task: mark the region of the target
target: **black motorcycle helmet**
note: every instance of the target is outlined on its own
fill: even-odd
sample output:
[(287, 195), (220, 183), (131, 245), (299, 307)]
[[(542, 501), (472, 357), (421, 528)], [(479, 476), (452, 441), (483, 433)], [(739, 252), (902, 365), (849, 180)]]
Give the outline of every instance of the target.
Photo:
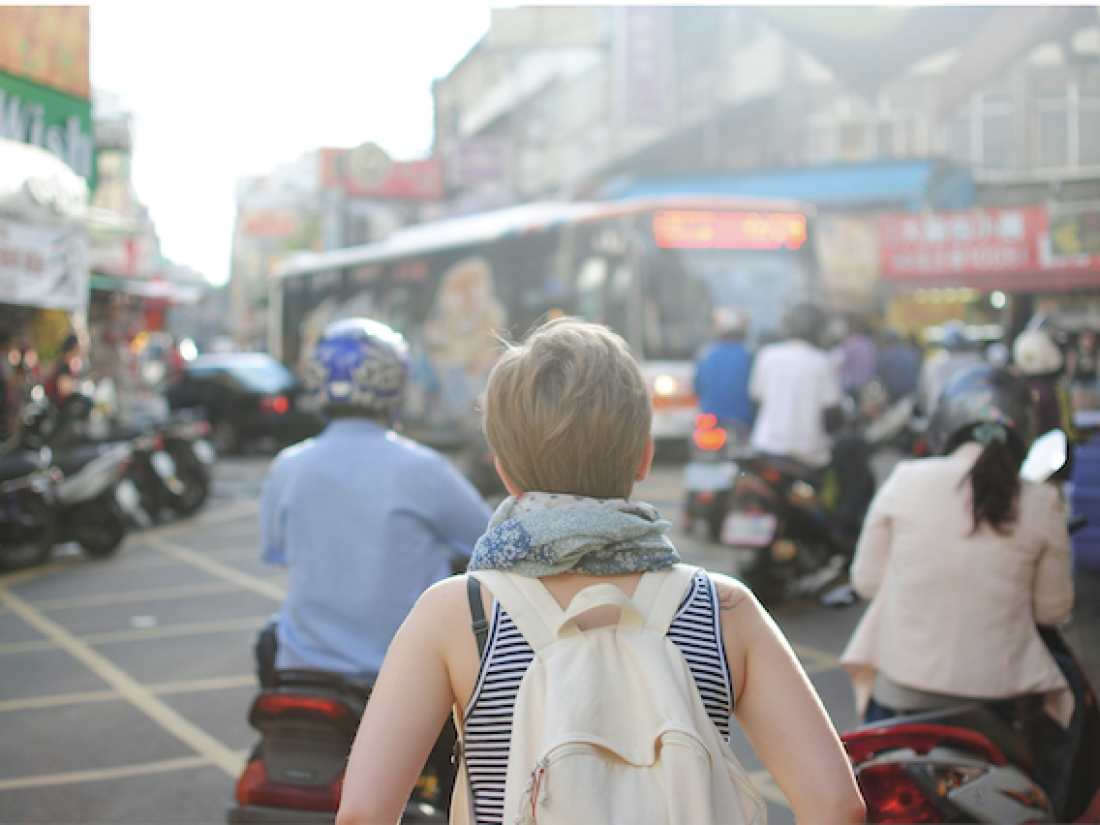
[(982, 365), (972, 368), (958, 375), (948, 383), (942, 394), (929, 424), (928, 440), (935, 455), (944, 455), (960, 443), (960, 434), (966, 433), (968, 439), (975, 427), (985, 424), (1000, 424), (1008, 430), (1010, 443), (1023, 459), (1036, 436), (1037, 420), (1033, 393), (1024, 380), (1005, 369)]
[(821, 310), (813, 304), (803, 303), (791, 307), (786, 314), (785, 325), (787, 336), (791, 339), (800, 339), (815, 346), (819, 346), (825, 318)]

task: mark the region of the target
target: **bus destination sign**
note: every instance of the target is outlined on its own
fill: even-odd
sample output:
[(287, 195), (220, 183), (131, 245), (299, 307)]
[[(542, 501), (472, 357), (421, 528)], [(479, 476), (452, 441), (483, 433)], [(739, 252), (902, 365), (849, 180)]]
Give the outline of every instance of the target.
[(663, 248), (676, 249), (757, 250), (800, 249), (807, 237), (807, 217), (798, 213), (767, 213), (688, 210), (659, 210), (654, 215), (654, 234), (657, 245)]

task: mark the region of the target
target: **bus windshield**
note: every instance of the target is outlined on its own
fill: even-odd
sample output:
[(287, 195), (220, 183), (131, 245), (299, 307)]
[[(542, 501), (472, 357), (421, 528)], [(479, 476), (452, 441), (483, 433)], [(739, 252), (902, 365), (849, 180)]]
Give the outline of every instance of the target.
[(788, 250), (748, 251), (677, 249), (655, 249), (646, 269), (644, 300), (643, 341), (644, 357), (649, 360), (682, 360), (695, 358), (700, 348), (712, 339), (711, 313), (715, 307), (736, 307), (750, 316), (750, 335), (757, 337), (777, 334), (781, 328), (784, 313), (789, 306), (805, 298), (809, 286), (803, 255)]

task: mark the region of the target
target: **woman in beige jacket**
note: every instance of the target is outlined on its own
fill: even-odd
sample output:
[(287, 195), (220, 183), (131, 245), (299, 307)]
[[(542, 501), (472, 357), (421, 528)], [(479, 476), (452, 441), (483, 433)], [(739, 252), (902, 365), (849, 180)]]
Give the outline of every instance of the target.
[(868, 721), (972, 701), (990, 702), (1041, 694), (1048, 714), (1066, 728), (1073, 712), (1073, 700), (1065, 676), (1040, 638), (1035, 624), (1059, 624), (1069, 617), (1074, 598), (1068, 535), (1059, 494), (1053, 486), (1020, 480), (1018, 472), (1034, 432), (1033, 401), (1025, 383), (1006, 371), (980, 366), (956, 378), (942, 395), (929, 431), (940, 457), (901, 463), (875, 497), (859, 540), (850, 575), (855, 590), (872, 601), (841, 658), (855, 685), (858, 707)]

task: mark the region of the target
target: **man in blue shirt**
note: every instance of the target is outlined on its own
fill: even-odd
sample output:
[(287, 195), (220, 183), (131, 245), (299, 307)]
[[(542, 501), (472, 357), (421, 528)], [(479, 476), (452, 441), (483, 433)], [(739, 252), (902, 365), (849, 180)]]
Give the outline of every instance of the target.
[(921, 353), (896, 330), (887, 330), (884, 337), (884, 349), (877, 358), (876, 372), (885, 385), (890, 403), (909, 395), (916, 395), (922, 362)]
[(327, 327), (310, 361), (308, 381), (330, 423), (320, 436), (284, 450), (274, 462), (265, 486), (261, 507), (261, 560), (289, 568), (289, 585), (275, 633), (266, 630), (257, 649), (261, 681), (269, 685), (275, 669), (302, 668), (333, 672), (360, 683), (374, 682), (392, 638), (423, 591), (450, 574), (450, 558), (456, 554), (468, 557), (488, 522), (489, 510), (476, 491), (443, 456), (390, 430), (403, 397), (408, 373), (408, 349), (402, 336), (384, 325), (364, 319), (347, 319)]
[(715, 332), (719, 339), (705, 351), (696, 370), (694, 382), (701, 412), (712, 414), (722, 421), (735, 420), (750, 428), (756, 412), (748, 390), (753, 363), (753, 354), (744, 342), (749, 320), (744, 314), (732, 308), (717, 308), (714, 314)]

